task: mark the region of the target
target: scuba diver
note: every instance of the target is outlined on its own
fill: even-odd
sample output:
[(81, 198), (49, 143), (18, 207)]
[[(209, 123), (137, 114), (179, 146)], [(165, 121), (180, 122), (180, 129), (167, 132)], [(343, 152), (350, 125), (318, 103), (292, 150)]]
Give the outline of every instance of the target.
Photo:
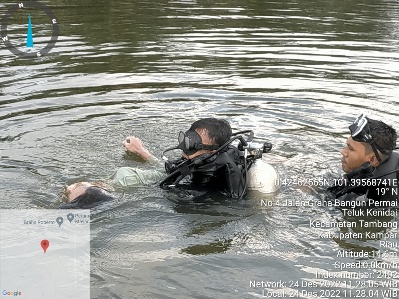
[[(67, 202), (59, 208), (91, 208), (97, 203), (107, 201), (113, 198), (110, 192), (112, 187), (133, 187), (158, 184), (161, 188), (172, 191), (176, 191), (180, 196), (185, 198), (189, 197), (198, 200), (206, 199), (214, 191), (232, 198), (242, 198), (248, 190), (256, 190), (262, 193), (272, 193), (278, 190), (280, 186), (276, 185), (278, 175), (272, 166), (261, 160), (262, 154), (270, 151), (273, 146), (269, 143), (258, 144), (253, 142), (253, 131), (243, 131), (233, 134), (229, 123), (225, 120), (213, 118), (204, 118), (193, 123), (188, 131), (179, 133), (177, 146), (165, 150), (162, 155), (166, 173), (157, 170), (122, 167), (118, 169), (107, 183), (79, 182), (66, 187)], [(128, 136), (123, 143), (126, 151), (140, 157), (147, 162), (161, 164), (160, 160), (153, 156), (144, 146), (142, 141), (138, 137)], [(164, 153), (177, 149), (184, 151), (182, 156), (174, 160), (167, 159)], [(242, 134), (250, 134), (246, 141)], [(239, 142), (236, 147), (232, 142)]]
[(357, 207), (398, 207), (399, 189), (398, 191), (399, 165), (399, 154), (395, 152), (397, 135), (395, 129), (381, 121), (371, 119), (362, 114), (349, 127), (351, 135), (347, 140), (347, 145), (341, 150), (342, 158), (342, 168), (345, 173), (341, 179), (336, 181), (335, 186), (327, 188), (337, 200), (344, 201), (355, 201)]
[[(174, 190), (185, 190), (186, 194), (199, 198), (206, 195), (210, 191), (218, 191), (229, 197), (242, 199), (248, 188), (259, 189), (259, 180), (256, 180), (257, 176), (248, 172), (257, 159), (262, 158), (262, 153), (269, 152), (272, 146), (269, 142), (256, 147), (252, 144), (253, 131), (243, 131), (233, 134), (230, 125), (226, 120), (213, 118), (205, 118), (194, 122), (188, 131), (179, 133), (177, 146), (165, 150), (162, 156), (165, 161), (165, 168), (167, 175), (159, 184), (163, 189)], [(126, 151), (136, 154), (146, 161), (157, 161), (144, 146), (140, 139), (130, 136), (125, 139), (124, 144)], [(265, 163), (263, 170), (267, 170), (269, 180), (263, 180), (260, 192), (265, 193), (275, 192), (279, 188), (275, 184), (277, 173), (269, 164)], [(177, 149), (183, 150), (182, 156), (172, 161), (165, 157), (165, 153)], [(242, 134), (249, 133), (249, 138), (245, 140)], [(124, 181), (121, 177), (116, 174), (117, 181)], [(238, 141), (238, 146), (233, 145), (233, 141)]]

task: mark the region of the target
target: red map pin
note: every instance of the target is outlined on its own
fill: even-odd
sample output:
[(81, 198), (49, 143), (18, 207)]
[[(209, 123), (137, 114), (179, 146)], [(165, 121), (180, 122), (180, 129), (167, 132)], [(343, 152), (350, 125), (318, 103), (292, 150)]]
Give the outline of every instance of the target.
[(41, 242), (41, 246), (44, 251), (45, 254), (46, 252), (46, 251), (49, 246), (49, 241), (47, 240), (42, 240)]

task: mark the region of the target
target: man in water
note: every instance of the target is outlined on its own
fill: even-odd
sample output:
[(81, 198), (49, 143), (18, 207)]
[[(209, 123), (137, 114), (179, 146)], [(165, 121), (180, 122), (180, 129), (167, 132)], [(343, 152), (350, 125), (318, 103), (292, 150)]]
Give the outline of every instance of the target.
[[(137, 168), (125, 167), (119, 168), (112, 178), (110, 184), (117, 187), (128, 187), (154, 184), (162, 180), (163, 186), (175, 186), (185, 177), (190, 176), (186, 189), (195, 188), (201, 189), (200, 193), (193, 192), (190, 194), (205, 195), (204, 189), (216, 189), (231, 197), (241, 197), (245, 194), (244, 177), (244, 169), (239, 165), (240, 155), (238, 149), (234, 146), (230, 145), (220, 150), (232, 137), (232, 131), (228, 122), (222, 119), (206, 118), (195, 121), (187, 132), (180, 132), (178, 139), (179, 143), (177, 147), (166, 150), (179, 149), (183, 151), (182, 157), (177, 160), (165, 163), (165, 168), (169, 176), (162, 172), (155, 170), (142, 170)], [(96, 200), (92, 197), (98, 195), (103, 200), (110, 197), (106, 187), (86, 182), (80, 182), (72, 185), (67, 188), (68, 201), (78, 207), (80, 201), (91, 203)], [(145, 161), (160, 163), (144, 146), (142, 141), (138, 137), (128, 136), (123, 143), (126, 151), (137, 155)]]
[[(240, 155), (238, 149), (234, 146), (230, 145), (226, 145), (230, 140), (232, 136), (232, 130), (229, 123), (225, 120), (213, 118), (204, 118), (193, 123), (188, 131), (179, 133), (178, 141), (179, 143), (177, 147), (165, 150), (179, 149), (183, 151), (182, 157), (174, 161), (166, 161), (165, 168), (169, 176), (161, 182), (161, 186), (175, 186), (179, 185), (187, 190), (201, 190), (212, 189), (220, 191), (226, 195), (235, 198), (242, 197), (245, 192), (244, 182), (245, 178), (244, 170), (240, 165)], [(158, 161), (144, 146), (141, 140), (133, 136), (126, 138), (123, 144), (126, 150), (139, 156), (145, 161)], [(117, 173), (114, 180), (118, 181), (120, 185), (130, 185), (126, 182), (126, 176)], [(129, 171), (128, 167), (118, 171), (123, 172)], [(182, 180), (185, 179), (185, 184), (180, 184)], [(190, 193), (198, 195), (198, 193), (194, 191)], [(152, 173), (155, 175), (159, 178), (159, 174)]]
[(398, 202), (398, 180), (399, 154), (393, 151), (395, 149), (397, 136), (395, 129), (381, 121), (373, 120), (361, 114), (349, 128), (351, 135), (347, 140), (347, 145), (341, 150), (342, 158), (342, 168), (345, 173), (340, 184), (329, 189), (335, 197), (345, 201), (355, 200), (359, 202), (367, 202), (378, 206), (377, 201), (384, 202), (386, 206), (391, 206)]

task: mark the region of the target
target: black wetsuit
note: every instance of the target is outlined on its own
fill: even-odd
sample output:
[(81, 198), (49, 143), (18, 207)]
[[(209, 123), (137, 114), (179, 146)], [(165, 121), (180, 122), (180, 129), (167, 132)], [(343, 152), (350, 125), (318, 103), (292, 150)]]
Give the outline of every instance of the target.
[(399, 170), (399, 153), (393, 152), (388, 160), (384, 161), (381, 165), (374, 169), (369, 165), (365, 164), (360, 168), (344, 176), (343, 183), (333, 187), (329, 188), (329, 191), (337, 198), (343, 201), (365, 201), (369, 203), (368, 206), (389, 207), (398, 207), (399, 199), (399, 190), (398, 186)]
[(170, 175), (161, 183), (161, 187), (169, 189), (174, 189), (185, 190), (186, 193), (195, 197), (203, 196), (214, 191), (221, 192), (229, 197), (238, 198), (243, 195), (245, 187), (245, 172), (242, 160), (240, 156), (239, 151), (235, 146), (230, 146), (216, 155), (202, 155), (191, 160), (180, 159), (173, 162), (173, 167), (170, 167), (170, 163), (165, 165), (166, 170)]

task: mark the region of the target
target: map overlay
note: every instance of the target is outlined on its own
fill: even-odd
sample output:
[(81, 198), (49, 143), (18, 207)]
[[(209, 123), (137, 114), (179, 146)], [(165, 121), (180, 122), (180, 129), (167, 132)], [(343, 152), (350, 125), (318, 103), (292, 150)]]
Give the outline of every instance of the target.
[(62, 299), (67, 298), (90, 299), (90, 210), (52, 210), (48, 209), (12, 210), (0, 210), (0, 298), (17, 297), (31, 299)]

